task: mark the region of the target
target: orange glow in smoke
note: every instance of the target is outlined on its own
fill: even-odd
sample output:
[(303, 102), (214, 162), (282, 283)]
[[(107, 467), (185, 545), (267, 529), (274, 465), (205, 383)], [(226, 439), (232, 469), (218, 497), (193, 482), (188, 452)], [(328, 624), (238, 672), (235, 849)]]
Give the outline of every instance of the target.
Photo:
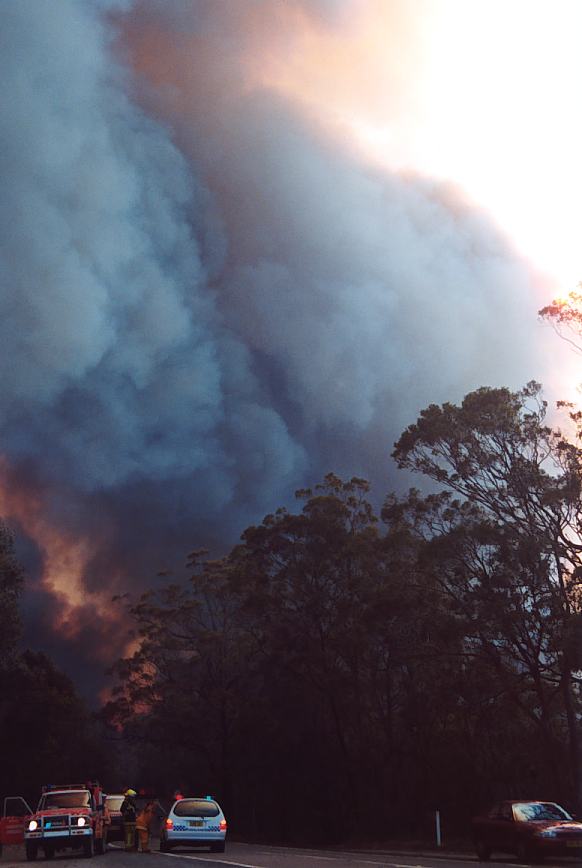
[(43, 559), (42, 586), (58, 598), (61, 605), (54, 627), (67, 637), (74, 638), (77, 633), (74, 610), (90, 605), (95, 614), (95, 618), (110, 621), (116, 617), (116, 612), (111, 609), (109, 592), (87, 592), (83, 579), (86, 565), (95, 553), (97, 544), (86, 538), (75, 536), (55, 527), (47, 517), (48, 512), (42, 493), (25, 486), (16, 487), (9, 481), (7, 463), (0, 458), (0, 515), (9, 520), (15, 520), (39, 548)]

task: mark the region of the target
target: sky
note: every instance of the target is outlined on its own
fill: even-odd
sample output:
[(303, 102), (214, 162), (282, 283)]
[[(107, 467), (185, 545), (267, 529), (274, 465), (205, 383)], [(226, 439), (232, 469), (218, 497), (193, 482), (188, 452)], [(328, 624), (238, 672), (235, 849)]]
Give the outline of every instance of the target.
[(580, 360), (537, 317), (538, 308), (575, 287), (582, 274), (577, 215), (582, 189), (582, 125), (577, 112), (581, 7), (577, 0), (191, 0), (4, 0), (0, 12), (0, 68), (4, 85), (0, 148), (3, 194), (0, 204), (0, 512), (13, 528), (29, 577), (24, 602), (25, 642), (50, 653), (92, 702), (107, 683), (103, 670), (129, 647), (122, 612), (110, 598), (159, 583), (158, 570), (181, 570), (189, 551), (203, 545), (218, 553), (233, 545), (244, 528), (292, 499), (295, 489), (317, 483), (328, 471), (371, 479), (378, 499), (411, 483), (390, 462), (392, 443), (430, 402), (457, 401), (479, 385), (520, 387), (532, 378), (544, 383), (549, 399), (576, 399)]

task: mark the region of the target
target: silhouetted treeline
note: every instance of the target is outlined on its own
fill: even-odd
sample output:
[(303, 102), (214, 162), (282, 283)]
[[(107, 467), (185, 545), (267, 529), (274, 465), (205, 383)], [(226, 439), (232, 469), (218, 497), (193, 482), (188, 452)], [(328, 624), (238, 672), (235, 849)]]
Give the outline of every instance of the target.
[[(197, 793), (210, 792), (222, 801), (234, 831), (255, 838), (304, 842), (419, 834), (429, 810), (441, 809), (448, 833), (462, 832), (471, 813), (497, 797), (549, 798), (580, 808), (580, 652), (581, 452), (577, 436), (569, 440), (547, 426), (539, 386), (531, 383), (520, 393), (484, 388), (467, 396), (461, 405), (430, 406), (396, 443), (396, 463), (433, 481), (428, 495), (412, 489), (407, 497), (388, 496), (379, 517), (374, 514), (365, 480), (343, 481), (331, 474), (317, 488), (297, 493), (304, 506), (296, 513), (282, 509), (245, 531), (239, 544), (225, 558), (208, 562), (200, 551), (191, 554), (192, 582), (146, 593), (130, 605), (142, 647), (117, 665), (118, 691), (106, 714), (139, 746), (141, 766), (161, 792), (180, 786)], [(568, 423), (579, 429), (580, 415), (571, 413)]]
[(497, 797), (548, 797), (581, 811), (580, 737), (582, 648), (580, 594), (582, 537), (580, 415), (566, 408), (570, 439), (546, 425), (546, 407), (535, 383), (519, 393), (484, 388), (467, 396), (461, 405), (430, 406), (401, 437), (393, 453), (398, 465), (429, 480), (425, 493), (412, 489), (405, 498), (389, 494), (377, 516), (370, 502), (368, 482), (328, 475), (320, 486), (298, 493), (299, 510), (282, 509), (245, 531), (239, 544), (223, 558), (209, 561), (200, 550), (190, 556), (191, 582), (150, 592), (128, 604), (141, 645), (132, 657), (117, 663), (118, 690), (104, 715), (123, 737), (116, 752), (69, 682), (44, 655), (18, 651), (18, 601), (22, 580), (8, 531), (0, 527), (0, 737), (5, 748), (0, 774), (1, 794), (23, 794), (35, 800), (40, 782), (96, 775), (109, 787), (144, 784), (167, 796), (178, 787), (195, 794), (213, 793), (224, 804), (232, 832), (248, 837), (300, 843), (416, 835), (425, 831), (428, 811), (441, 809), (447, 834), (464, 833), (470, 814)]
[(45, 654), (19, 649), (20, 621), (18, 606), (24, 578), (22, 570), (15, 557), (12, 534), (4, 524), (0, 522), (0, 745), (0, 804), (5, 796), (22, 795), (34, 807), (40, 795), (40, 788), (43, 783), (83, 780), (92, 775), (105, 775), (112, 770), (110, 751), (102, 737), (103, 725), (87, 710), (69, 678), (59, 671)]

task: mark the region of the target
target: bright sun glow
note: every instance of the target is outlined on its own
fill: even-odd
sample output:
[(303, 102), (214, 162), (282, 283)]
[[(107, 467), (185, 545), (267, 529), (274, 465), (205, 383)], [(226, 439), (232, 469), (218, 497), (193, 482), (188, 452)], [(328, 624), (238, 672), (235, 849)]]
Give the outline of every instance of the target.
[(578, 109), (578, 92), (582, 60), (578, 39), (582, 29), (582, 2), (571, 0), (418, 0), (412, 14), (409, 0), (362, 0), (354, 4), (350, 26), (331, 32), (304, 21), (303, 29), (294, 21), (295, 42), (289, 56), (262, 58), (250, 76), (284, 91), (351, 132), (358, 148), (370, 159), (392, 169), (415, 170), (456, 182), (473, 201), (487, 209), (523, 255), (567, 293), (582, 278), (582, 256), (578, 230), (582, 185), (582, 117)]
[[(582, 2), (578, 0), (412, 0), (353, 0), (342, 26), (330, 29), (307, 18), (289, 20), (287, 50), (267, 55), (258, 52), (248, 62), (248, 86), (267, 86), (286, 94), (366, 161), (390, 170), (415, 172), (453, 182), (477, 206), (485, 210), (539, 279), (532, 291), (532, 315), (553, 299), (566, 298), (582, 279), (582, 249), (579, 236), (579, 211), (582, 200), (582, 116), (578, 110), (582, 57), (578, 40), (582, 29)], [(567, 358), (558, 345), (554, 369), (544, 376), (545, 385), (567, 399), (579, 400), (579, 359)]]
[(423, 110), (419, 122), (415, 159), (423, 169), (456, 179), (499, 220), (526, 256), (554, 276), (559, 283), (569, 288), (582, 277), (582, 258), (579, 234), (579, 213), (582, 190), (580, 155), (582, 151), (582, 119), (577, 109), (581, 62), (578, 36), (582, 30), (582, 4), (576, 0), (558, 0), (549, 4), (546, 0), (452, 0), (436, 3), (430, 44), (423, 76)]
[[(278, 4), (274, 24), (259, 5), (250, 5), (244, 19), (246, 48), (237, 80), (240, 89), (274, 90), (284, 95), (315, 122), (320, 132), (375, 167), (424, 175), (452, 183), (488, 215), (532, 270), (531, 316), (554, 299), (566, 298), (582, 279), (582, 257), (578, 213), (582, 199), (582, 117), (578, 109), (578, 90), (582, 60), (578, 37), (582, 31), (582, 0), (343, 0), (332, 19), (311, 14), (300, 4)], [(135, 68), (171, 98), (173, 112), (191, 112), (188, 78), (191, 61), (205, 48), (193, 35), (176, 43), (150, 27), (132, 36)], [(578, 399), (579, 360), (557, 343), (554, 361), (544, 362), (544, 385), (564, 398)], [(164, 61), (168, 54), (182, 57), (175, 67)]]

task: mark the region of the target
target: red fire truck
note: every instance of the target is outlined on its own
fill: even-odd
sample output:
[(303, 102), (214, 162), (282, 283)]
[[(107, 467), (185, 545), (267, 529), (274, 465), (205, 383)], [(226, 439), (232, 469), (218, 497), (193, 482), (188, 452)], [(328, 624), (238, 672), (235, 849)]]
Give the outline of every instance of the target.
[(95, 781), (79, 784), (53, 785), (44, 786), (36, 812), (27, 818), (24, 824), (24, 840), (26, 851), (26, 857), (29, 861), (36, 859), (40, 846), (43, 850), (46, 859), (51, 859), (57, 850), (82, 848), (84, 857), (91, 857), (95, 852), (101, 854), (105, 852), (107, 847), (107, 832), (104, 820), (104, 797), (99, 783)]

